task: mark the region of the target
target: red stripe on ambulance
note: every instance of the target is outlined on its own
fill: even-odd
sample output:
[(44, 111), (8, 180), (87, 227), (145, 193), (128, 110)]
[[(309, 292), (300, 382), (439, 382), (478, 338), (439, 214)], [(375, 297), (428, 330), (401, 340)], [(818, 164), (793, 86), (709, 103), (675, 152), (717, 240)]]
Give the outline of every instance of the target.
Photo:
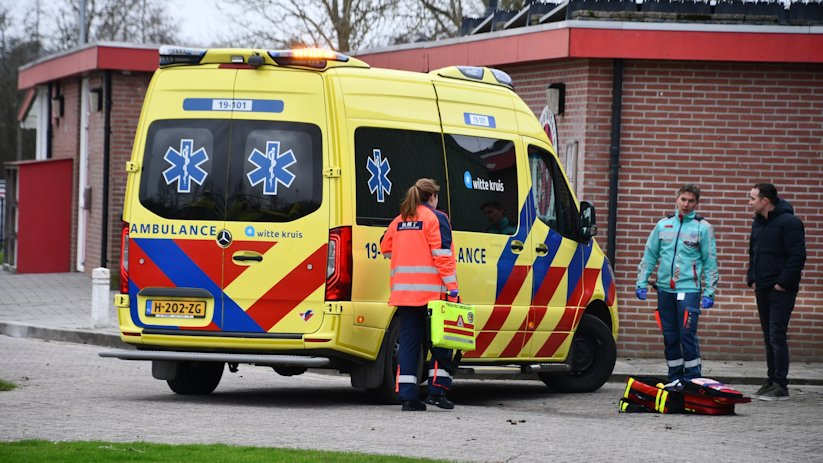
[(131, 281), (139, 290), (148, 287), (174, 287), (175, 285), (171, 280), (156, 264), (145, 252), (139, 245), (137, 240), (132, 240), (129, 246), (129, 254), (130, 268), (136, 268), (138, 262), (142, 262), (139, 272), (130, 272), (130, 277)]
[(550, 268), (535, 294), (531, 305), (540, 306), (547, 306), (560, 284), (567, 269), (564, 267), (550, 267)]
[(213, 282), (219, 287), (222, 279), (223, 266), (222, 253), (215, 250), (219, 249), (214, 240), (173, 240), (174, 244), (178, 246), (194, 264), (200, 270)]
[(324, 244), (277, 283), (245, 312), (266, 331), (268, 331), (307, 297), (325, 283), (326, 277), (325, 273), (327, 254), (327, 245)]
[(527, 277), (531, 267), (529, 266), (514, 266), (504, 286), (496, 300), (495, 305), (489, 318), (486, 322), (481, 331), (477, 333), (475, 350), (464, 353), (464, 357), (469, 358), (474, 358), (481, 357), (498, 333), (511, 311), (511, 305), (521, 288)]

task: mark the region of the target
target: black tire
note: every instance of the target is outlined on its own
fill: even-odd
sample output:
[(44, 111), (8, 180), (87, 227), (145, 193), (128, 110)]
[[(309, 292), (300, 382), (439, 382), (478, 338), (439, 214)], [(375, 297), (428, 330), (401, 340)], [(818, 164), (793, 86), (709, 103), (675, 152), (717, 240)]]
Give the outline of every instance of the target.
[(539, 378), (552, 389), (559, 392), (591, 392), (597, 390), (608, 380), (612, 373), (616, 362), (616, 345), (610, 329), (603, 321), (592, 315), (584, 314), (578, 327), (571, 345), (572, 365), (571, 372), (563, 374), (539, 374)]
[(398, 364), (397, 361), (397, 353), (399, 345), (400, 330), (399, 321), (395, 318), (390, 324), (385, 335), (380, 353), (375, 361), (383, 363), (383, 372), (381, 384), (374, 388), (368, 388), (367, 391), (377, 403), (386, 404), (399, 404), (400, 402), (396, 390), (395, 377)]
[(179, 366), (176, 378), (167, 382), (171, 390), (178, 394), (185, 395), (207, 395), (214, 391), (221, 379), (224, 368), (224, 363), (210, 362), (182, 362)]

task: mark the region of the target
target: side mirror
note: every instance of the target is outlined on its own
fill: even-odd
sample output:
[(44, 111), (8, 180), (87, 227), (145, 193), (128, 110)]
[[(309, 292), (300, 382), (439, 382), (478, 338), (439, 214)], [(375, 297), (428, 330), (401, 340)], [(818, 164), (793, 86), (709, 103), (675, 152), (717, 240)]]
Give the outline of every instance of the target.
[(581, 235), (584, 239), (588, 240), (597, 235), (597, 229), (595, 207), (590, 203), (586, 201), (581, 201), (580, 206), (580, 231)]

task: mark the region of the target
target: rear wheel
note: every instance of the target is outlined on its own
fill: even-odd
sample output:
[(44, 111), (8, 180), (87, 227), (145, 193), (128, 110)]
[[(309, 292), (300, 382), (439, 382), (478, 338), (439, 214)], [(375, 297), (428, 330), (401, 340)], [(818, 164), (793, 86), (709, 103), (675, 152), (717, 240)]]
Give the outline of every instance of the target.
[(376, 360), (378, 362), (383, 362), (383, 374), (381, 383), (377, 387), (367, 389), (368, 393), (379, 403), (388, 404), (400, 404), (397, 392), (395, 392), (396, 386), (397, 357), (397, 353), (399, 345), (400, 329), (399, 320), (394, 319), (387, 330), (384, 339), (380, 354)]
[(187, 395), (204, 395), (209, 394), (215, 390), (221, 379), (224, 368), (224, 363), (208, 362), (184, 362), (179, 365), (175, 379), (166, 380), (171, 390), (178, 394)]
[(570, 354), (572, 358), (571, 372), (563, 374), (539, 374), (540, 379), (550, 388), (559, 392), (591, 392), (600, 388), (608, 379), (613, 371), (616, 360), (616, 345), (610, 329), (603, 321), (592, 315), (584, 314), (578, 327), (573, 340)]

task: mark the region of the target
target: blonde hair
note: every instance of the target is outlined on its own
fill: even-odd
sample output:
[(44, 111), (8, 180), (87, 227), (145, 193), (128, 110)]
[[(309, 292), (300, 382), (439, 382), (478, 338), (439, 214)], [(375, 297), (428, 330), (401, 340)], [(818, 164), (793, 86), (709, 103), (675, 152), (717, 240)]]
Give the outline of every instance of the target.
[(413, 186), (408, 189), (405, 197), (400, 206), (400, 216), (405, 220), (415, 217), (418, 206), (428, 201), (435, 194), (439, 193), (440, 187), (434, 179), (426, 178), (422, 178), (417, 180)]

